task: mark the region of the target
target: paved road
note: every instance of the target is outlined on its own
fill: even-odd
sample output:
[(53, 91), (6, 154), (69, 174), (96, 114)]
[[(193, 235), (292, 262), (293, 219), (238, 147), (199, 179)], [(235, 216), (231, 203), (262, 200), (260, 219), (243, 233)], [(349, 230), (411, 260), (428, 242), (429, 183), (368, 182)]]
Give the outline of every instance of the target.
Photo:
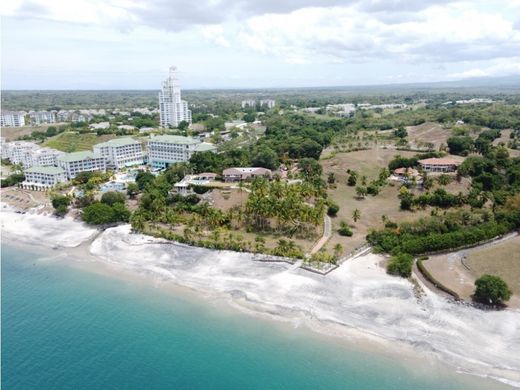
[(319, 240), (311, 250), (310, 254), (313, 254), (319, 251), (326, 243), (330, 238), (332, 234), (332, 223), (330, 218), (327, 214), (324, 217), (324, 230), (322, 238)]

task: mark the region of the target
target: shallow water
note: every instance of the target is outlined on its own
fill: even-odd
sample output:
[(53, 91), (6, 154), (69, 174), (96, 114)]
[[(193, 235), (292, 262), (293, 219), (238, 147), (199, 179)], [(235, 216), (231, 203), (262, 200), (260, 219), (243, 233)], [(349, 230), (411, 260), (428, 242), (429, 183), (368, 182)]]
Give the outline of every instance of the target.
[[(319, 336), (304, 329), (275, 324), (233, 311), (222, 309), (222, 305), (213, 300), (200, 299), (155, 288), (150, 284), (83, 271), (67, 265), (67, 256), (41, 258), (34, 249), (21, 249), (2, 245), (2, 388), (9, 389), (117, 389), (123, 388), (134, 389), (182, 388), (269, 389), (451, 389), (494, 388), (499, 386), (489, 381), (453, 373), (427, 359), (403, 358), (399, 360), (377, 353), (371, 353), (333, 338)], [(354, 293), (364, 300), (383, 299), (371, 288)], [(408, 299), (408, 294), (391, 292), (393, 299)], [(176, 255), (181, 263), (184, 249), (178, 249)], [(187, 267), (197, 267), (196, 262), (186, 260)], [(358, 315), (370, 315), (367, 309)], [(291, 283), (297, 284), (300, 279), (294, 278)], [(371, 318), (377, 322), (377, 312)]]

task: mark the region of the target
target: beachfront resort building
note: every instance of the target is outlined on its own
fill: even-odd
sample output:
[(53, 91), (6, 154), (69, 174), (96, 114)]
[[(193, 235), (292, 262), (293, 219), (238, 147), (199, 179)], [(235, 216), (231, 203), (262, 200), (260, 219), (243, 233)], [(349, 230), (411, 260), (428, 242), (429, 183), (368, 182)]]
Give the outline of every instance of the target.
[(178, 79), (176, 66), (172, 66), (169, 70), (169, 76), (162, 84), (161, 90), (159, 94), (160, 127), (171, 127), (177, 127), (183, 120), (191, 124), (192, 120), (191, 115), (191, 110), (188, 109), (188, 103), (181, 99), (181, 91)]
[(460, 164), (460, 162), (454, 159), (447, 157), (441, 158), (431, 158), (420, 160), (418, 162), (420, 166), (424, 171), (434, 173), (442, 173), (455, 172)]
[(34, 166), (57, 166), (58, 164), (57, 160), (59, 156), (63, 155), (64, 153), (55, 149), (45, 147), (41, 148), (32, 149), (26, 152), (24, 160), (22, 164), (27, 168)]
[(17, 112), (5, 111), (0, 113), (0, 126), (3, 127), (20, 127), (25, 126), (25, 118), (24, 113), (20, 112)]
[(209, 151), (216, 152), (216, 148), (213, 144), (202, 142), (198, 139), (190, 137), (167, 135), (161, 135), (153, 136), (153, 134), (148, 143), (148, 157), (149, 165), (155, 168), (161, 169), (166, 168), (172, 164), (180, 162), (187, 162), (195, 152)]
[(272, 171), (268, 169), (259, 167), (247, 167), (243, 168), (238, 166), (237, 168), (229, 168), (224, 170), (222, 176), (225, 182), (238, 182), (242, 181), (251, 180), (257, 177), (262, 177), (271, 178), (272, 174)]
[(66, 173), (66, 175), (69, 180), (75, 178), (78, 173), (83, 172), (93, 172), (95, 171), (106, 172), (106, 158), (98, 154), (88, 151), (82, 151), (80, 152), (66, 153), (58, 158), (58, 166), (62, 168)]
[(2, 152), (2, 158), (9, 159), (12, 164), (20, 164), (24, 165), (27, 161), (28, 157), (27, 156), (33, 151), (39, 149), (39, 146), (34, 143), (25, 141), (15, 141), (13, 142), (7, 142), (3, 145)]
[(67, 177), (65, 172), (62, 168), (53, 166), (34, 166), (24, 171), (25, 179), (21, 184), (22, 188), (30, 190), (43, 191), (52, 188), (59, 183), (67, 182)]
[(106, 158), (108, 167), (118, 169), (130, 166), (141, 165), (144, 163), (143, 154), (141, 143), (130, 137), (126, 137), (122, 138), (118, 138), (110, 140), (106, 142), (94, 145), (93, 149), (94, 153)]

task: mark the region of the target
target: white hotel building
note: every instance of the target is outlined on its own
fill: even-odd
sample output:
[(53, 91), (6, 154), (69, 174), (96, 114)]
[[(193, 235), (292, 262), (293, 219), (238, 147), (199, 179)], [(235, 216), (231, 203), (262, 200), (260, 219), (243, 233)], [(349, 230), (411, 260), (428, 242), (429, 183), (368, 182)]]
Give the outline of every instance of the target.
[(32, 152), (39, 149), (39, 146), (31, 142), (23, 141), (6, 142), (2, 148), (2, 158), (8, 158), (12, 164), (21, 164), (25, 165), (27, 163), (28, 155)]
[(67, 177), (65, 172), (62, 168), (51, 166), (34, 166), (24, 171), (25, 179), (21, 184), (22, 188), (30, 190), (44, 191), (53, 187), (59, 183), (67, 182)]
[(106, 172), (106, 158), (98, 154), (88, 151), (83, 151), (79, 152), (69, 153), (64, 154), (58, 158), (58, 166), (64, 170), (69, 180), (75, 178), (78, 173), (83, 172), (92, 172), (97, 171)]
[(159, 135), (157, 136), (152, 136), (148, 143), (148, 155), (150, 167), (162, 169), (175, 163), (188, 161), (195, 152), (209, 151), (216, 152), (216, 148), (213, 144), (201, 142), (200, 140), (194, 138), (188, 137), (169, 135)]
[(179, 123), (185, 121), (191, 124), (192, 120), (191, 115), (191, 110), (188, 109), (188, 103), (181, 99), (181, 92), (178, 80), (176, 67), (172, 66), (169, 70), (169, 77), (162, 83), (162, 87), (159, 95), (160, 127), (178, 127)]
[(28, 168), (34, 166), (58, 166), (58, 157), (65, 153), (54, 149), (44, 147), (46, 148), (40, 148), (28, 151), (26, 154), (25, 159), (22, 163), (24, 167)]
[(129, 137), (113, 139), (103, 143), (98, 144), (93, 146), (94, 153), (106, 158), (108, 167), (118, 169), (135, 165), (140, 165), (144, 163), (141, 143)]
[(13, 112), (5, 111), (0, 114), (0, 126), (3, 127), (20, 127), (25, 126), (25, 118), (23, 113), (19, 112)]

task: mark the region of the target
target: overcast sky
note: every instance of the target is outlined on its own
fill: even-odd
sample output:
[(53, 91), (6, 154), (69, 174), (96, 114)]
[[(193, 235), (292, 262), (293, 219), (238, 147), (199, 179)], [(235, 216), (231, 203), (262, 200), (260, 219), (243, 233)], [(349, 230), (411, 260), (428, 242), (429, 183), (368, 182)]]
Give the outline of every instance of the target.
[(183, 88), (223, 88), (360, 85), (455, 80), (474, 77), (520, 75), (520, 0), (225, 0), (6, 0), (1, 3), (1, 41), (2, 89), (158, 89), (170, 65), (177, 65)]

